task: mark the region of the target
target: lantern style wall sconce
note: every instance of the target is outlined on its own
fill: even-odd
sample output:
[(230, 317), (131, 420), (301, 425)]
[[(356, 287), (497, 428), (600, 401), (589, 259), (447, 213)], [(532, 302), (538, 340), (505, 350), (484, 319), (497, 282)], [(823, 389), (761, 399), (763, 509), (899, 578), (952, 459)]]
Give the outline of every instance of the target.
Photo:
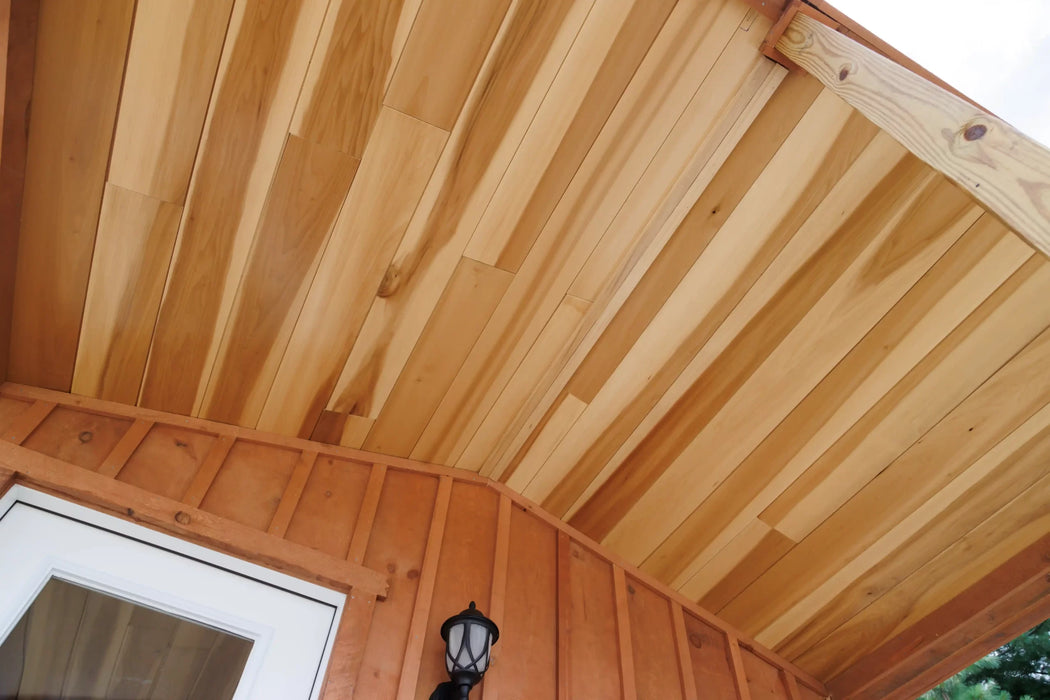
[(499, 637), (498, 626), (476, 608), (475, 602), (471, 601), (469, 608), (443, 622), (440, 632), (446, 644), (445, 665), (451, 681), (439, 684), (429, 700), (466, 700), (472, 687), (480, 682), (489, 666), (491, 649)]

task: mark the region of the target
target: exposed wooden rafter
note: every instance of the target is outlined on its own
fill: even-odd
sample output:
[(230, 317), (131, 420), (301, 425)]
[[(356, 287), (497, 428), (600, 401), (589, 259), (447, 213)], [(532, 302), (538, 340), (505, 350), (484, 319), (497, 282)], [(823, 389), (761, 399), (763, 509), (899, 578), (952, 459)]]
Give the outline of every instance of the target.
[(1050, 256), (1050, 151), (997, 117), (990, 114), (843, 35), (804, 12), (797, 11), (774, 48), (817, 79), (928, 164), (957, 183), (1038, 250)]

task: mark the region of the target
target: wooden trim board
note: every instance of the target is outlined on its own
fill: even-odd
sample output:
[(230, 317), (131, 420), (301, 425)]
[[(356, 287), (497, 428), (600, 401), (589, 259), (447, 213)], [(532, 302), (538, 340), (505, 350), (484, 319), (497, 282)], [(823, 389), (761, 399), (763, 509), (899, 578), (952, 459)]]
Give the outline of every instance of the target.
[(172, 500), (145, 492), (135, 487), (16, 445), (0, 442), (0, 468), (14, 472), (17, 482), (71, 499), (150, 527), (333, 589), (347, 591), (353, 588), (382, 598), (388, 594), (388, 582), (384, 576), (366, 568), (278, 538)]
[(803, 12), (796, 12), (774, 48), (805, 70), (934, 169), (944, 174), (1043, 254), (1050, 256), (1050, 150), (1001, 120), (831, 28)]

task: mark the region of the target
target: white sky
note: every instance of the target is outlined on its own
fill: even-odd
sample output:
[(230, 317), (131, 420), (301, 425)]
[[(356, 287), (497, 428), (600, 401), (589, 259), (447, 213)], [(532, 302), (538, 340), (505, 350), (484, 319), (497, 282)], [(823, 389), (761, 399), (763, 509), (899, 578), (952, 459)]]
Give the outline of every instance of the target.
[(1028, 135), (1050, 147), (1050, 0), (831, 0), (835, 7), (957, 89)]

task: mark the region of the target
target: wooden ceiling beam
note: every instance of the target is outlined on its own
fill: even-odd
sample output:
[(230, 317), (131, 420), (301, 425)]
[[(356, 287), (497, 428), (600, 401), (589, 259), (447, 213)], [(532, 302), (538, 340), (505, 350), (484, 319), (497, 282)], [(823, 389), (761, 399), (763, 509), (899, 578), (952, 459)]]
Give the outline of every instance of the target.
[(1050, 256), (1050, 151), (1005, 122), (870, 49), (803, 12), (796, 12), (774, 48), (819, 81), (910, 150), (913, 154), (966, 190), (992, 213), (1041, 252)]

